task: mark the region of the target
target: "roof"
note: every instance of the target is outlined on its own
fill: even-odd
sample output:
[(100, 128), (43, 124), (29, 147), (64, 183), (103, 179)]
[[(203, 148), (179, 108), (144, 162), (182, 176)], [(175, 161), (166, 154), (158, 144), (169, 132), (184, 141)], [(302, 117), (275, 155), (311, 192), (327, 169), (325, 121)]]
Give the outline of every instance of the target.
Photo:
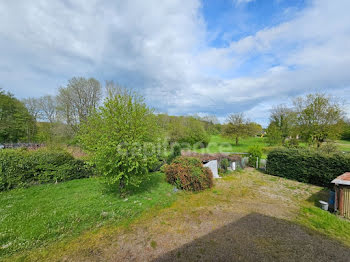
[(332, 182), (332, 183), (342, 185), (349, 185), (350, 187), (350, 172), (347, 172), (339, 176), (335, 179)]
[(181, 154), (182, 156), (193, 157), (199, 158), (201, 161), (205, 161), (205, 162), (213, 160), (220, 160), (225, 158), (230, 160), (231, 161), (237, 161), (241, 160), (241, 156), (240, 155), (236, 155), (221, 153), (210, 154), (206, 153), (203, 154), (189, 151), (182, 151)]

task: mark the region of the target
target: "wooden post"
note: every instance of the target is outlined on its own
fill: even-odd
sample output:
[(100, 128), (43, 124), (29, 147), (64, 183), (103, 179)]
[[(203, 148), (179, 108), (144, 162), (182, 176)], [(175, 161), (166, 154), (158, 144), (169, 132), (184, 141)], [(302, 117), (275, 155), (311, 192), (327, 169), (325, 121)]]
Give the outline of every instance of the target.
[(344, 216), (342, 215), (344, 215), (343, 204), (344, 199), (343, 190), (342, 186), (339, 186), (339, 209), (340, 215)]
[(334, 187), (335, 192), (334, 207), (334, 211), (336, 212), (338, 208), (338, 187), (336, 184)]

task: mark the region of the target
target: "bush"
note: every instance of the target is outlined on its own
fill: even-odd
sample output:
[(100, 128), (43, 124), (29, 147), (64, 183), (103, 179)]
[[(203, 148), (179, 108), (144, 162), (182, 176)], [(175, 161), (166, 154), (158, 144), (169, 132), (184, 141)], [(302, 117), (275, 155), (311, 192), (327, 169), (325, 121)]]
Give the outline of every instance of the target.
[(6, 149), (0, 151), (0, 191), (21, 187), (26, 187), (37, 184), (59, 182), (80, 178), (89, 177), (92, 173), (92, 169), (86, 166), (82, 160), (74, 159), (69, 153), (61, 151), (50, 151), (42, 149), (34, 151), (28, 151), (20, 149)]
[(170, 155), (168, 157), (167, 162), (170, 164), (176, 157), (181, 156), (181, 146), (177, 143), (175, 143), (172, 148)]
[(331, 154), (339, 151), (337, 146), (335, 142), (333, 141), (328, 141), (324, 143), (317, 149), (323, 153), (327, 154)]
[(213, 186), (213, 175), (210, 169), (203, 166), (199, 159), (191, 157), (185, 157), (181, 156), (174, 159), (173, 163), (164, 167), (165, 175), (166, 173), (167, 180), (170, 184), (174, 185), (179, 189), (191, 191), (198, 191), (210, 188)]
[(299, 146), (299, 140), (295, 138), (291, 138), (289, 139), (285, 142), (285, 146), (288, 148), (298, 148)]
[(220, 164), (221, 168), (225, 171), (227, 171), (227, 170), (230, 165), (229, 160), (227, 158), (223, 158), (220, 162)]
[(278, 176), (296, 180), (302, 182), (309, 183), (321, 186), (330, 186), (330, 182), (338, 176), (350, 170), (350, 157), (343, 154), (326, 154), (312, 150), (302, 149), (292, 149), (280, 148), (272, 151), (268, 154), (267, 161), (267, 173)]
[(260, 159), (262, 155), (262, 147), (258, 146), (259, 145), (255, 145), (248, 148), (249, 158), (248, 165), (252, 167), (256, 167), (257, 158), (259, 158)]

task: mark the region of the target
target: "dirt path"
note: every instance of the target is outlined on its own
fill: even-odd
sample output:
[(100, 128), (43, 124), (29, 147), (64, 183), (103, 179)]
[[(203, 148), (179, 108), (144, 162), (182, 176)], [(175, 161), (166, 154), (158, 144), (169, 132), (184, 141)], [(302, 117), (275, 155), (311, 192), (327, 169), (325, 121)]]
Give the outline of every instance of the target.
[(84, 236), (80, 239), (69, 244), (65, 251), (58, 254), (52, 253), (45, 257), (45, 260), (74, 261), (349, 261), (350, 249), (335, 241), (304, 228), (297, 224), (292, 222), (296, 216), (301, 203), (317, 192), (319, 188), (262, 174), (251, 170), (218, 180), (213, 190), (195, 194), (185, 194), (171, 207), (144, 216), (127, 228), (107, 228), (99, 232)]

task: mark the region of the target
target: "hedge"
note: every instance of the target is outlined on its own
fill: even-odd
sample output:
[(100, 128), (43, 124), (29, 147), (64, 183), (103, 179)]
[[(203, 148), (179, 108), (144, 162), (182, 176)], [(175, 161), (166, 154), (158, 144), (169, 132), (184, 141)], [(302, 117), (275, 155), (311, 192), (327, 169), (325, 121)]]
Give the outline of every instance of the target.
[(92, 169), (86, 165), (82, 160), (74, 159), (73, 156), (66, 152), (60, 151), (38, 150), (30, 151), (19, 149), (4, 149), (0, 151), (0, 191), (3, 191), (20, 187), (26, 187), (37, 184), (60, 182), (80, 178), (88, 177), (92, 175)]
[(176, 186), (178, 189), (192, 191), (198, 191), (210, 188), (213, 186), (213, 175), (210, 169), (206, 167), (204, 167), (199, 159), (192, 157), (188, 157), (180, 156), (175, 158), (172, 164), (163, 166), (163, 170), (166, 174), (167, 182)]
[(350, 156), (342, 153), (332, 154), (325, 154), (314, 150), (300, 149), (289, 149), (279, 148), (281, 149), (276, 149), (270, 152), (267, 157), (266, 173), (295, 180), (302, 182), (308, 183), (321, 186), (330, 186), (330, 183), (333, 179), (342, 174), (350, 171)]

